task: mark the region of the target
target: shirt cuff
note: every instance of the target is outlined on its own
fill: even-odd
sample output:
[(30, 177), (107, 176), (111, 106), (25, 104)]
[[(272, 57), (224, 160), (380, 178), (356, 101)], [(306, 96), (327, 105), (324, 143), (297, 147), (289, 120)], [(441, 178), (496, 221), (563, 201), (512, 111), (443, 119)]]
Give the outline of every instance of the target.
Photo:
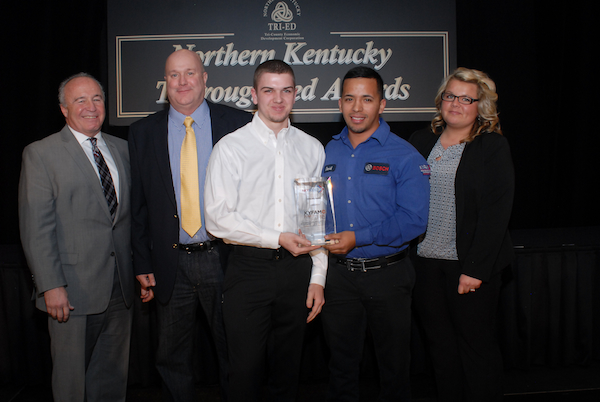
[(262, 247), (267, 248), (273, 249), (277, 249), (280, 247), (279, 242), (279, 237), (281, 233), (281, 232), (274, 230), (267, 229), (263, 229), (261, 244)]
[(326, 280), (328, 259), (328, 255), (325, 249), (321, 248), (310, 252), (310, 254), (313, 263), (310, 284), (317, 284), (325, 287)]
[(373, 243), (373, 237), (369, 228), (363, 228), (365, 229), (361, 229), (354, 232), (355, 236), (355, 245), (356, 247), (369, 245)]

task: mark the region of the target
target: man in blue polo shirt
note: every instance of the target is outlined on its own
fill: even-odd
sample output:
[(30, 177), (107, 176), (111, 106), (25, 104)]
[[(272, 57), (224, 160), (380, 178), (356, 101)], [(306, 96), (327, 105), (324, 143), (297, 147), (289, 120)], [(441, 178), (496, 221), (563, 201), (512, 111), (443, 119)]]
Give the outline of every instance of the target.
[(391, 132), (388, 124), (379, 117), (387, 104), (383, 96), (383, 82), (379, 74), (370, 68), (357, 67), (350, 70), (344, 77), (339, 107), (347, 126), (327, 144), (323, 176), (332, 178), (334, 203), (338, 233), (327, 235), (332, 244), (326, 246), (330, 253), (324, 305), (322, 315), (324, 331), (331, 352), (328, 400), (343, 401), (359, 401), (359, 369), (367, 327), (373, 335), (380, 380), (380, 401), (410, 401), (409, 367), (410, 360), (411, 294), (415, 278), (414, 270), (408, 256), (408, 243), (426, 230), (429, 199), (428, 165), (426, 161), (411, 145)]

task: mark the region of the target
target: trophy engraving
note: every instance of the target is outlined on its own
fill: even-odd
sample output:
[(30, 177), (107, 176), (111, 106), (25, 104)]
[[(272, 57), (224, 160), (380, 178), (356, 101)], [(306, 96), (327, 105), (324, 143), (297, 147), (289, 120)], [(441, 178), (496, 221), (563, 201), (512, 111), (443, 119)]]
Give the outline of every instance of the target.
[[(332, 205), (332, 200), (328, 200), (331, 194), (327, 184), (328, 180), (322, 177), (295, 178), (294, 185), (296, 199), (298, 228), (313, 245), (321, 245), (329, 243), (324, 237), (327, 233), (335, 232), (334, 228), (327, 230), (330, 225), (327, 225), (328, 219), (332, 219), (333, 216), (329, 206)], [(329, 180), (329, 187), (331, 186)]]

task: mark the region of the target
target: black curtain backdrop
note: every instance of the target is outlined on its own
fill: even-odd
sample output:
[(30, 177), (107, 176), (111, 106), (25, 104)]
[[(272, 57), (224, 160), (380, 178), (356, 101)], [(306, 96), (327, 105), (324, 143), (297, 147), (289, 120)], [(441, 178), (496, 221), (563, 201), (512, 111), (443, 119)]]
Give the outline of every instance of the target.
[[(595, 125), (597, 95), (594, 84), (597, 68), (592, 59), (596, 43), (592, 34), (592, 2), (579, 0), (555, 3), (527, 0), (521, 2), (457, 0), (458, 65), (483, 70), (497, 82), (502, 128), (512, 147), (517, 184), (511, 229), (526, 239), (542, 239), (542, 243), (526, 246), (507, 273), (512, 279), (503, 291), (500, 316), (503, 353), (508, 367), (527, 367), (534, 364), (560, 365), (589, 364), (591, 359), (600, 359), (597, 330), (600, 326), (598, 288), (600, 277), (598, 240), (585, 241), (599, 232), (600, 214), (592, 194), (599, 183), (592, 165), (600, 143)], [(84, 70), (98, 78), (109, 94), (106, 27), (106, 1), (57, 1), (35, 2), (7, 0), (3, 3), (0, 24), (3, 57), (1, 106), (3, 126), (0, 137), (0, 327), (0, 364), (2, 382), (45, 379), (50, 371), (46, 319), (29, 301), (31, 282), (19, 249), (17, 194), (22, 149), (28, 144), (60, 130), (64, 124), (56, 96), (59, 83), (68, 76)], [(154, 339), (153, 310), (141, 305), (136, 308), (136, 333), (132, 353), (132, 383), (146, 383), (153, 378), (151, 364)], [(321, 337), (309, 331), (307, 361), (317, 375), (325, 374)], [(303, 124), (299, 126), (325, 143), (343, 127), (341, 123)], [(544, 243), (543, 234), (551, 228), (569, 228), (578, 234), (578, 243), (573, 247), (561, 240)], [(393, 131), (404, 138), (429, 122), (391, 123)], [(104, 131), (126, 139), (128, 128), (105, 125)]]

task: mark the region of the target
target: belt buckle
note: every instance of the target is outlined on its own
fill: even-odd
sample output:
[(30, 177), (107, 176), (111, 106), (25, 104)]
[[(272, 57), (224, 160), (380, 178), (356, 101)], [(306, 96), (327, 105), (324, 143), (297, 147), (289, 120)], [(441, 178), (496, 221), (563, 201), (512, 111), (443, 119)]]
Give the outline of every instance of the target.
[[(367, 267), (365, 265), (365, 260), (367, 259), (362, 258), (358, 258), (353, 260), (348, 260), (346, 261), (347, 265), (347, 269), (352, 272), (361, 270), (359, 271), (365, 272), (367, 271)], [(360, 264), (360, 266), (355, 268), (354, 266), (353, 268), (353, 263), (356, 264), (356, 263)]]
[(179, 244), (178, 248), (190, 254), (194, 252), (208, 250), (209, 252), (213, 248), (210, 241), (195, 243), (187, 244)]

